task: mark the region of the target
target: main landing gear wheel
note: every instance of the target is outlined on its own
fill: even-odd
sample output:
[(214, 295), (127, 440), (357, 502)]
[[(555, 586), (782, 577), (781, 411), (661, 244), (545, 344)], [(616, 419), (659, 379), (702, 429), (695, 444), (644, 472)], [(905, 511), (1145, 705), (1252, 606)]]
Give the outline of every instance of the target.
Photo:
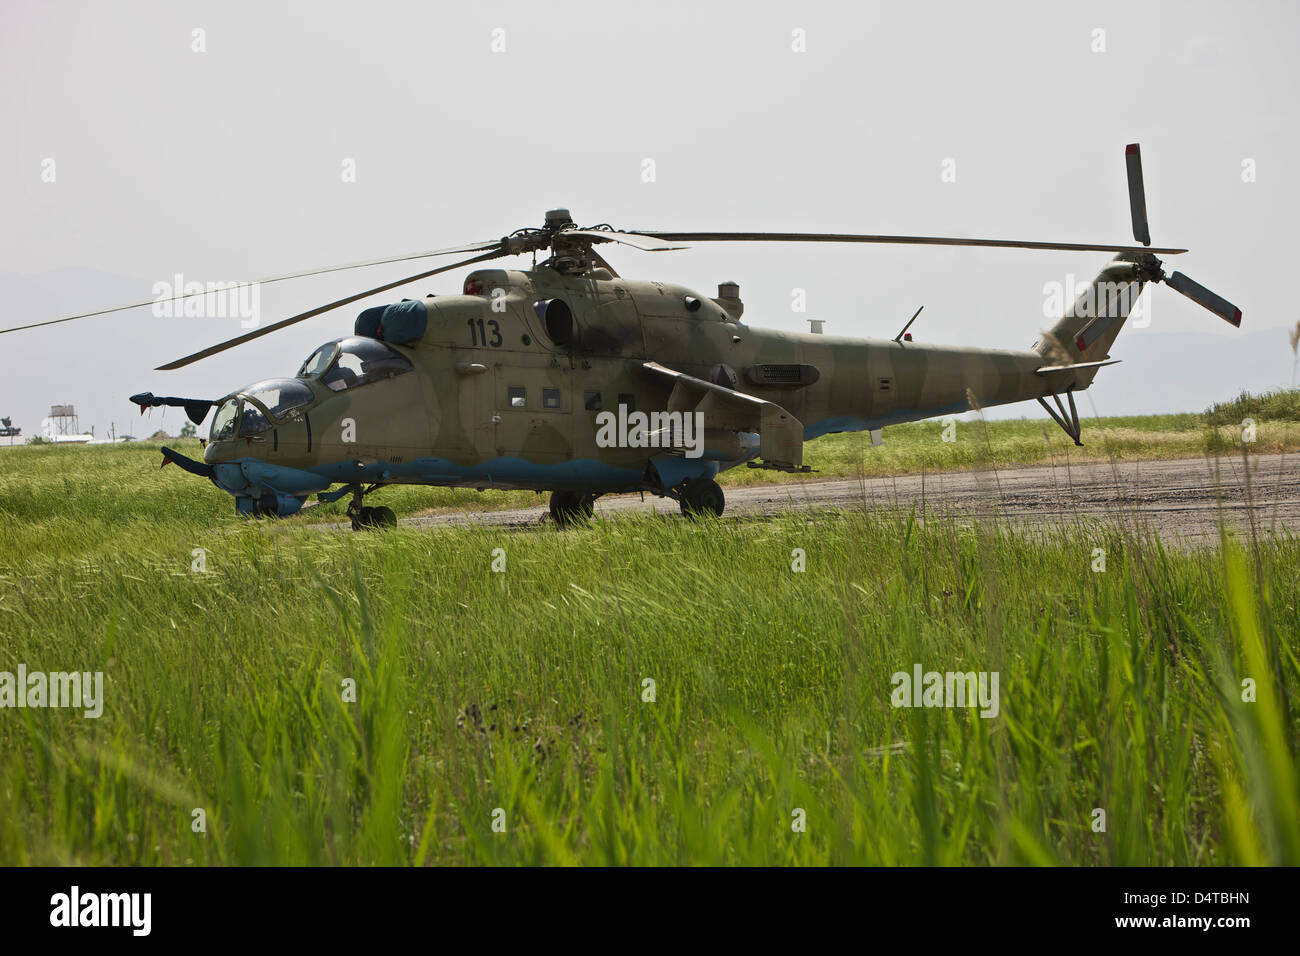
[(549, 506), (551, 518), (560, 528), (588, 521), (593, 516), (595, 495), (569, 490), (552, 491)]
[(357, 509), (351, 513), (352, 529), (357, 531), (369, 528), (387, 528), (396, 527), (397, 523), (396, 515), (390, 508), (382, 506), (372, 507), (367, 506)]
[(688, 517), (693, 517), (709, 515), (716, 517), (722, 515), (725, 507), (725, 494), (716, 481), (708, 478), (688, 479), (681, 487), (679, 501), (682, 513)]

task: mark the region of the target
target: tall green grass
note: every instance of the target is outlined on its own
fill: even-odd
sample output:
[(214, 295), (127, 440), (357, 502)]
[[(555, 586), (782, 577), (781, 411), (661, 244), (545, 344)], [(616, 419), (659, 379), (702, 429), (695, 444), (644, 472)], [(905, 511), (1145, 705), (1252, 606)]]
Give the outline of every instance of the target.
[(1246, 391), (1232, 399), (1217, 403), (1206, 410), (1204, 418), (1211, 425), (1236, 425), (1246, 418), (1265, 420), (1292, 422), (1300, 421), (1300, 388), (1278, 388), (1255, 395)]
[[(1082, 522), (1034, 532), (902, 512), (801, 514), (750, 522), (628, 516), (567, 532), (473, 527), (352, 534), (285, 522), (237, 520), (208, 484), (88, 450), (58, 466), (0, 469), (0, 670), (103, 670), (107, 703), (98, 721), (64, 710), (0, 710), (0, 862), (27, 864), (1011, 864), (1138, 864), (1299, 863), (1296, 703), (1300, 541), (1182, 552), (1114, 527)], [(919, 663), (928, 670), (999, 671), (1001, 714), (991, 720), (957, 709), (894, 709), (889, 676)], [(192, 571), (194, 548), (206, 548), (206, 572)], [(807, 571), (792, 571), (793, 549), (805, 550)], [(1106, 571), (1093, 572), (1094, 547), (1106, 550)], [(206, 811), (206, 833), (193, 832), (194, 809)], [(1242, 701), (1242, 680), (1255, 681), (1255, 702)], [(504, 549), (505, 572), (491, 571), (495, 548)], [(1106, 810), (1106, 830), (1093, 830), (1094, 809)]]

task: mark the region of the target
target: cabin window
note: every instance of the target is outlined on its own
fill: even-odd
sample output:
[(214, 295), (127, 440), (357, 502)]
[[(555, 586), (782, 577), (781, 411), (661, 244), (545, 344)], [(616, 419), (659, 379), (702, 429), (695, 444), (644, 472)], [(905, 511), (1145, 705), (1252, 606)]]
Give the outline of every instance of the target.
[(513, 408), (526, 408), (526, 389), (522, 386), (509, 386), (507, 394), (508, 402), (509, 406)]
[(618, 405), (626, 407), (626, 411), (630, 414), (636, 410), (635, 396), (630, 393), (620, 393), (618, 396)]
[(584, 406), (586, 411), (598, 411), (602, 410), (602, 397), (600, 391), (584, 391)]
[(543, 408), (548, 409), (560, 409), (561, 403), (560, 390), (555, 388), (543, 388)]

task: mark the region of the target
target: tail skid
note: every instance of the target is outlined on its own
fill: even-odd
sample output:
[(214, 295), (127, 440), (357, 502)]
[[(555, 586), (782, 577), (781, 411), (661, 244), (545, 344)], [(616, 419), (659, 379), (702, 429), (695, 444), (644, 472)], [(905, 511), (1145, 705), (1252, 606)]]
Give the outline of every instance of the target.
[(1073, 389), (1069, 389), (1065, 393), (1068, 403), (1068, 414), (1060, 399), (1060, 395), (1055, 393), (1051, 395), (1057, 407), (1056, 411), (1041, 397), (1037, 398), (1038, 403), (1045, 409), (1052, 418), (1074, 442), (1076, 446), (1082, 447), (1081, 434), (1081, 427), (1073, 394)]

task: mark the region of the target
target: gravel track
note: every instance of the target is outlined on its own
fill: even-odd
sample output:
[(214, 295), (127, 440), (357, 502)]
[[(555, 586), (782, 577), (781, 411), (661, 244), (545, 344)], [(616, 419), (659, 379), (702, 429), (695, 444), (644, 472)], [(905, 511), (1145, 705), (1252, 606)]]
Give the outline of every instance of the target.
[[(1300, 533), (1300, 454), (1251, 456), (1248, 463), (1235, 457), (1044, 465), (841, 480), (809, 480), (795, 484), (727, 488), (726, 516), (751, 518), (798, 510), (913, 508), (931, 514), (1002, 519), (1023, 526), (1059, 524), (1090, 517), (1150, 528), (1172, 545), (1197, 546), (1218, 540), (1220, 518), (1232, 529), (1249, 533), (1253, 519), (1256, 534)], [(546, 496), (539, 496), (536, 508), (437, 514), (401, 519), (402, 526), (423, 528), (472, 523), (510, 527), (535, 526), (546, 521)], [(610, 516), (633, 511), (679, 514), (676, 502), (649, 496), (621, 495), (602, 498), (595, 504), (598, 514)]]

